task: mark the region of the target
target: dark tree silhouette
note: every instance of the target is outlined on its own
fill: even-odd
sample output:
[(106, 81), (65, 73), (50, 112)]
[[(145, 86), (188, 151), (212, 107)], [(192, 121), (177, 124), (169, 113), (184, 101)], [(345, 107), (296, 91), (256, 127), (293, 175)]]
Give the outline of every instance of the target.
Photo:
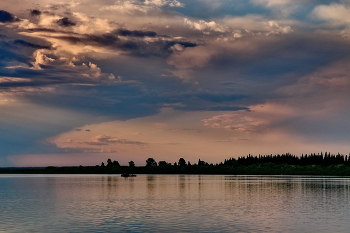
[(118, 161), (114, 160), (112, 164), (114, 167), (119, 167), (120, 165)]
[(135, 165), (134, 161), (130, 161), (129, 163), (129, 167), (135, 167)]
[(171, 166), (171, 164), (166, 162), (167, 161), (159, 161), (158, 164), (158, 166)]
[(152, 158), (148, 158), (146, 161), (146, 166), (149, 167), (153, 166), (157, 166), (157, 162)]
[(201, 161), (199, 158), (198, 162), (198, 166), (202, 166), (209, 165), (207, 162)]
[(186, 162), (184, 158), (180, 158), (178, 164), (178, 165), (182, 167), (186, 166)]
[(107, 167), (111, 167), (112, 165), (112, 160), (109, 158), (107, 161)]

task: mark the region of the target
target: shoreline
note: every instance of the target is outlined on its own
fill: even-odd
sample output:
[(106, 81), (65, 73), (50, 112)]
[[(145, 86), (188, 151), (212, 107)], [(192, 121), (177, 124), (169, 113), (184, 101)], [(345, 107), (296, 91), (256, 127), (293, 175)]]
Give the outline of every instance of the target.
[(283, 164), (264, 163), (260, 164), (256, 164), (244, 166), (240, 165), (233, 166), (217, 165), (200, 166), (196, 165), (186, 166), (174, 166), (170, 165), (166, 166), (141, 166), (137, 167), (121, 166), (107, 166), (103, 167), (99, 166), (71, 166), (55, 167), (51, 166), (45, 167), (16, 167), (0, 168), (0, 174), (122, 174), (126, 172), (133, 174), (176, 174), (221, 175), (305, 175), (328, 176), (350, 176), (350, 167), (342, 164), (326, 166), (316, 165), (304, 165), (306, 166)]

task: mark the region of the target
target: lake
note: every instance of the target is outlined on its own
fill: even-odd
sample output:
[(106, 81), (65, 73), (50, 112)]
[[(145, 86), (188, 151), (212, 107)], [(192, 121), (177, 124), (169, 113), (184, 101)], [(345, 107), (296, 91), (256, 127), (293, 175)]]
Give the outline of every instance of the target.
[(343, 232), (350, 232), (350, 178), (298, 176), (242, 176), (220, 175), (139, 175), (135, 177), (124, 178), (119, 175), (0, 175), (0, 232), (189, 232)]

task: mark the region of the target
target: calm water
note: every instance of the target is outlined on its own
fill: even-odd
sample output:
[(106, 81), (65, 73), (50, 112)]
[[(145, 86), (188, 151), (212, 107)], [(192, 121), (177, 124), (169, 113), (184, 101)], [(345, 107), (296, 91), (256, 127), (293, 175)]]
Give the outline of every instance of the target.
[(136, 177), (126, 178), (115, 175), (0, 175), (0, 232), (319, 232), (350, 232), (350, 178), (311, 177), (301, 176), (250, 176), (174, 175), (140, 175)]

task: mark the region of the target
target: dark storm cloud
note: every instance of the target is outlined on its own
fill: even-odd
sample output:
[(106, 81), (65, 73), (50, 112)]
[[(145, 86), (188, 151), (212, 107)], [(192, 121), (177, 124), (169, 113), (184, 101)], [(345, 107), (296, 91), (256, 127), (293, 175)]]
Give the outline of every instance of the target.
[[(203, 82), (207, 82), (207, 85), (211, 86), (211, 82), (213, 82), (213, 86), (232, 79), (233, 76), (247, 77), (247, 80), (261, 81), (263, 83), (271, 80), (278, 80), (276, 82), (284, 82), (284, 84), (269, 85), (270, 89), (276, 88), (276, 86), (285, 84), (285, 82), (295, 82), (297, 78), (280, 80), (277, 78), (290, 72), (310, 72), (321, 64), (324, 64), (349, 52), (341, 50), (345, 47), (339, 43), (334, 42), (335, 39), (320, 39), (314, 36), (306, 38), (304, 34), (301, 33), (295, 36), (281, 36), (280, 39), (270, 39), (264, 36), (261, 40), (265, 40), (260, 44), (259, 38), (257, 39), (244, 38), (233, 42), (239, 47), (239, 43), (248, 43), (250, 39), (252, 44), (260, 48), (257, 51), (232, 51), (229, 47), (210, 60), (207, 67), (203, 67), (202, 71), (204, 73), (211, 69), (219, 72), (211, 74), (213, 78), (210, 79), (203, 75)], [(149, 90), (152, 89), (151, 85), (143, 84), (137, 87), (125, 86), (125, 85), (114, 85), (110, 87), (84, 87), (82, 96), (78, 95), (73, 91), (69, 94), (49, 94), (46, 100), (40, 100), (46, 103), (51, 101), (58, 106), (73, 107), (88, 111), (97, 111), (99, 114), (114, 115), (125, 119), (157, 113), (165, 105), (179, 104), (173, 108), (192, 111), (236, 111), (236, 110), (247, 110), (246, 107), (239, 105), (246, 102), (241, 100), (255, 98), (250, 94), (253, 92), (259, 92), (259, 90), (251, 90), (247, 95), (207, 92), (206, 94), (198, 90), (192, 91), (190, 95), (163, 95), (170, 90), (159, 84), (159, 93), (146, 93), (141, 91), (142, 89)], [(84, 34), (62, 31), (67, 29), (61, 29), (38, 28), (29, 30), (30, 32), (48, 32), (47, 38), (53, 38), (75, 44), (103, 47), (126, 52), (127, 54), (144, 58), (149, 56), (168, 57), (173, 51), (171, 47), (177, 44), (182, 45), (185, 48), (197, 47), (200, 44), (194, 43), (186, 39), (177, 39), (170, 36), (159, 35), (155, 31), (119, 29), (103, 34)], [(29, 80), (20, 82), (17, 80), (12, 82), (1, 83), (0, 87), (46, 86), (52, 84), (93, 84), (100, 85), (101, 81), (88, 79), (75, 70), (52, 65), (41, 65), (41, 70), (17, 68), (16, 69), (1, 69), (0, 74), (7, 77), (20, 77)], [(30, 59), (32, 58), (21, 55), (15, 50), (7, 50), (4, 52), (13, 59), (30, 65)], [(35, 49), (48, 49), (48, 47), (30, 43), (23, 40), (14, 41), (13, 45), (29, 47)], [(63, 27), (74, 26), (76, 23), (65, 17), (56, 22), (61, 23)], [(94, 93), (103, 92), (104, 98), (88, 94), (90, 91)], [(262, 97), (255, 101), (261, 102), (265, 100), (267, 94), (261, 95), (259, 97)], [(210, 46), (210, 43), (201, 45), (204, 51), (206, 46)], [(123, 88), (131, 91), (125, 94)], [(150, 40), (145, 41), (145, 37), (149, 37)], [(75, 90), (79, 90), (80, 88), (74, 87)], [(40, 101), (32, 97), (35, 101)], [(155, 83), (159, 81), (151, 81)]]
[(39, 10), (35, 9), (31, 10), (30, 9), (30, 14), (33, 16), (38, 16), (42, 14), (43, 13)]
[[(1, 106), (0, 131), (1, 132), (0, 137), (1, 155), (10, 155), (24, 153), (31, 153), (35, 154), (46, 153), (67, 153), (66, 149), (61, 149), (52, 144), (43, 142), (42, 139), (48, 137), (53, 136), (53, 132), (64, 132), (70, 130), (78, 125), (83, 125), (95, 118), (95, 117), (82, 114), (78, 117), (69, 117), (67, 113), (63, 110), (57, 111), (46, 111), (39, 113), (35, 108), (35, 106), (29, 107), (22, 105), (21, 107), (15, 106), (15, 103), (10, 105), (5, 105)], [(65, 118), (65, 124), (55, 121), (48, 123), (47, 119), (52, 119), (60, 116)], [(26, 114), (12, 114), (15, 112), (20, 112), (27, 108)]]
[(29, 47), (37, 49), (51, 49), (51, 47), (50, 46), (46, 46), (34, 44), (23, 40), (14, 40), (13, 43), (14, 45), (18, 45), (22, 46)]
[(156, 37), (157, 35), (157, 33), (153, 31), (148, 31), (132, 30), (134, 31), (123, 29), (119, 29), (115, 31), (115, 34), (122, 36), (140, 37)]
[(60, 26), (64, 27), (68, 27), (75, 26), (76, 24), (76, 23), (72, 21), (68, 18), (66, 17), (64, 17), (60, 19), (55, 22)]
[(107, 34), (97, 35), (85, 35), (85, 37), (86, 38), (82, 39), (85, 43), (94, 42), (95, 42), (101, 45), (105, 45), (107, 46), (112, 45), (120, 39), (115, 35), (110, 33), (105, 33)]
[[(189, 47), (195, 47), (199, 45), (185, 40), (175, 39), (171, 40), (171, 38), (164, 39), (163, 37), (157, 37), (155, 32), (145, 31), (130, 31), (124, 30), (121, 34), (119, 30), (111, 33), (99, 34), (79, 34), (67, 32), (61, 32), (67, 34), (63, 36), (59, 35), (52, 35), (46, 36), (53, 38), (62, 40), (74, 44), (90, 45), (104, 47), (108, 47), (112, 49), (120, 50), (130, 52), (130, 55), (147, 57), (148, 56), (166, 56), (172, 53), (172, 51), (170, 48), (176, 44), (179, 44), (186, 48)], [(154, 35), (155, 41), (145, 41), (142, 39), (148, 35)], [(46, 31), (46, 29), (33, 29), (30, 31)], [(123, 34), (122, 38), (117, 36)], [(49, 32), (53, 32), (50, 29)]]
[(325, 65), (348, 56), (350, 50), (345, 41), (338, 40), (332, 37), (318, 37), (318, 35), (308, 36), (303, 35), (290, 38), (274, 45), (270, 45), (266, 50), (261, 51), (265, 59), (259, 58), (259, 63), (251, 63), (254, 65), (250, 68), (250, 72), (258, 73), (262, 76), (269, 77), (274, 77), (285, 74), (294, 73), (307, 74)]
[(115, 48), (120, 49), (124, 51), (130, 52), (131, 55), (136, 56), (148, 57), (149, 56), (158, 56), (165, 57), (169, 55), (173, 52), (170, 48), (176, 44), (179, 44), (185, 47), (193, 47), (197, 46), (197, 44), (186, 41), (176, 40), (172, 40), (168, 41), (161, 39), (155, 41), (151, 42), (146, 42), (141, 40), (137, 41), (120, 41), (119, 43), (115, 44)]
[[(236, 40), (234, 49), (228, 48), (226, 51), (222, 50), (220, 54), (212, 57), (209, 63), (201, 70), (199, 74), (207, 84), (221, 89), (229, 86), (233, 87), (243, 84), (240, 88), (235, 88), (235, 93), (244, 93), (251, 95), (260, 96), (256, 100), (260, 102), (267, 98), (271, 98), (277, 88), (295, 83), (304, 76), (313, 72), (322, 67), (343, 59), (349, 56), (350, 52), (350, 48), (347, 41), (329, 34), (320, 34), (316, 32), (311, 34), (297, 33), (286, 36), (276, 36), (271, 38), (265, 37), (248, 38), (245, 40)], [(243, 49), (248, 41), (256, 47), (256, 49)], [(251, 87), (247, 88), (249, 82)], [(220, 75), (216, 75), (219, 70)]]
[[(97, 46), (101, 46), (105, 47), (109, 46), (118, 47), (127, 47), (122, 45), (124, 44), (122, 43), (118, 44), (115, 42), (120, 41), (118, 37), (112, 34), (108, 33), (100, 35), (93, 35), (85, 34), (81, 35), (74, 33), (68, 33), (57, 31), (47, 31), (50, 32), (55, 32), (64, 33), (67, 35), (61, 36), (57, 36), (53, 35), (47, 36), (45, 37), (52, 38), (53, 38), (65, 41), (71, 44), (80, 44)], [(45, 28), (44, 30), (41, 30), (46, 32)]]
[(56, 87), (56, 92), (45, 93), (45, 99), (41, 98), (40, 95), (34, 95), (30, 93), (24, 95), (23, 98), (29, 99), (35, 103), (54, 106), (92, 114), (96, 116), (102, 116), (106, 119), (118, 119), (125, 120), (137, 117), (152, 115), (156, 114), (169, 99), (161, 98), (159, 95), (149, 94), (145, 92), (144, 87), (135, 86), (134, 84), (121, 84), (119, 85), (80, 86), (65, 86)]
[(56, 33), (60, 32), (64, 33), (63, 31), (55, 30), (56, 29), (44, 28), (30, 28), (32, 29), (28, 29), (25, 31), (32, 32), (45, 32)]
[[(54, 85), (63, 84), (99, 84), (102, 80), (85, 77), (87, 75), (82, 74), (80, 70), (69, 69), (69, 67), (65, 68), (48, 65), (40, 65), (42, 69), (35, 69), (19, 67), (10, 69), (6, 68), (0, 70), (0, 76), (10, 77), (15, 78), (20, 78), (24, 81), (13, 80), (15, 81), (0, 82), (0, 88), (30, 87), (34, 87)], [(22, 58), (25, 61), (26, 58), (20, 57), (16, 59)]]
[[(0, 41), (0, 67), (4, 67), (13, 62), (17, 62), (27, 64), (29, 65), (30, 63), (30, 58), (26, 56), (19, 53), (16, 48), (13, 44), (8, 42)], [(4, 69), (0, 69), (0, 75), (1, 77), (2, 73), (6, 73)]]
[(41, 64), (35, 64), (40, 66), (40, 68), (34, 66), (33, 54), (36, 50), (41, 49), (50, 50), (51, 46), (42, 45), (26, 41), (21, 39), (11, 40), (7, 37), (3, 37), (0, 43), (0, 77), (7, 77), (6, 81), (0, 82), (0, 88), (6, 88), (4, 89), (19, 87), (35, 87), (59, 84), (99, 84), (104, 78), (108, 78), (108, 74), (94, 74), (94, 67), (84, 65), (78, 66), (70, 65), (60, 62), (59, 58), (52, 55), (52, 58), (46, 58), (53, 60), (53, 63)]
[(185, 48), (190, 47), (196, 47), (197, 45), (198, 44), (186, 41), (179, 41), (173, 40), (175, 41), (168, 41), (166, 44), (166, 48), (168, 48), (175, 45), (175, 44), (179, 44), (185, 47)]
[[(41, 45), (42, 41), (36, 40), (37, 43), (28, 42), (24, 36), (20, 36), (21, 39), (15, 39), (11, 37), (4, 35), (0, 35), (0, 67), (5, 67), (0, 69), (0, 76), (4, 76), (13, 77), (12, 73), (13, 74), (22, 72), (24, 70), (18, 71), (22, 68), (6, 68), (7, 66), (11, 67), (20, 65), (25, 65), (32, 68), (33, 57), (32, 56), (34, 51), (38, 49), (51, 49), (51, 47), (47, 45)], [(19, 74), (20, 77), (26, 74)], [(43, 42), (46, 44), (48, 43)]]
[(17, 18), (16, 20), (15, 16), (8, 12), (3, 10), (0, 10), (0, 22), (5, 23), (17, 21)]
[(153, 115), (159, 113), (164, 106), (171, 106), (175, 109), (193, 111), (229, 111), (248, 110), (248, 108), (241, 106), (235, 101), (228, 101), (224, 104), (202, 100), (197, 97), (198, 93), (196, 89), (187, 88), (188, 94), (184, 95), (181, 91), (178, 91), (179, 86), (165, 87), (161, 89), (150, 91), (153, 88), (151, 84), (142, 84), (136, 85), (133, 83), (119, 83), (121, 84), (90, 86), (68, 86), (64, 85), (56, 88), (56, 92), (45, 93), (45, 98), (40, 98), (42, 96), (29, 94), (23, 97), (35, 103), (48, 105), (48, 104), (66, 109), (70, 109), (81, 112), (84, 112), (98, 116), (103, 116), (107, 119), (114, 119), (125, 120), (133, 118)]

